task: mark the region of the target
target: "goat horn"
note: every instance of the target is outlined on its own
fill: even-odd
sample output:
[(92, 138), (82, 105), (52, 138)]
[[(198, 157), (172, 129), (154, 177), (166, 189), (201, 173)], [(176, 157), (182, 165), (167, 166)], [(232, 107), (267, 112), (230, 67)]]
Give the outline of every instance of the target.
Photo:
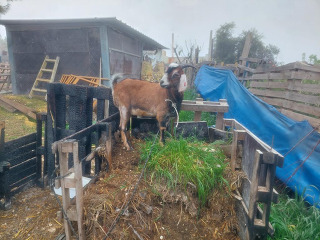
[(188, 64), (187, 64), (185, 64), (180, 67), (183, 69), (188, 67), (197, 68), (192, 65)]

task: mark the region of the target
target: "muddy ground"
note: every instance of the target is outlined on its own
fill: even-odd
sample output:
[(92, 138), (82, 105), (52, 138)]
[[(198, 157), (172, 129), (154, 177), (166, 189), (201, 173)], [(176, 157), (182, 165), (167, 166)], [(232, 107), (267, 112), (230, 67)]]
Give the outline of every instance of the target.
[[(234, 201), (226, 189), (215, 189), (207, 205), (199, 211), (196, 197), (192, 185), (188, 191), (181, 190), (169, 191), (165, 185), (152, 182), (146, 173), (139, 185), (137, 191), (128, 207), (120, 218), (111, 234), (107, 239), (226, 239), (239, 239), (237, 232), (237, 222), (234, 210)], [(129, 197), (139, 177), (141, 170), (139, 166), (139, 144), (143, 140), (133, 140), (134, 151), (125, 151), (121, 143), (117, 143), (113, 150), (113, 163), (111, 171), (101, 173), (96, 182), (88, 187), (84, 195), (85, 229), (87, 239), (103, 239), (115, 219), (118, 215), (121, 208)], [(12, 209), (5, 211), (0, 211), (0, 239), (54, 239), (63, 232), (62, 224), (57, 217), (59, 206), (51, 190), (33, 187), (13, 197)]]

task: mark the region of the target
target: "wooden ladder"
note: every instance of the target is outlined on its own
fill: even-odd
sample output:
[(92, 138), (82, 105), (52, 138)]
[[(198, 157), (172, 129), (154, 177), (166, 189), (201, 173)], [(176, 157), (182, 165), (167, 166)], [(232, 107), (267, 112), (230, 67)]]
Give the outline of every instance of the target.
[[(29, 94), (29, 98), (31, 98), (36, 95), (35, 93), (41, 93), (39, 95), (44, 96), (44, 93), (46, 97), (47, 90), (46, 87), (47, 87), (47, 83), (51, 83), (54, 82), (55, 77), (59, 62), (60, 59), (57, 55), (56, 59), (49, 59), (49, 56), (46, 56), (43, 62), (35, 81), (31, 90)], [(53, 68), (48, 68), (48, 63), (53, 63)], [(50, 77), (44, 77), (44, 73), (48, 73), (46, 75)]]

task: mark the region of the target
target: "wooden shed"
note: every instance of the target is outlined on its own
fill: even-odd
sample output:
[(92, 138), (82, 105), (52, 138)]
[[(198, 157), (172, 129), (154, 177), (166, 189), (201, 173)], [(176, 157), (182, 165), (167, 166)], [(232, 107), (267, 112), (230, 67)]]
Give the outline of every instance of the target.
[(165, 48), (160, 44), (124, 23), (114, 18), (95, 18), (93, 19), (76, 19), (54, 20), (0, 20), (0, 24), (5, 26), (7, 35), (9, 58), (11, 67), (12, 79), (12, 89), (14, 94), (25, 94), (30, 91), (46, 55), (52, 58), (60, 57), (60, 60), (55, 80), (59, 81), (62, 74), (69, 74), (99, 77), (101, 68), (101, 76), (105, 78), (109, 78), (111, 74), (120, 72), (131, 77), (140, 78), (141, 72), (141, 66), (144, 50), (156, 50)]

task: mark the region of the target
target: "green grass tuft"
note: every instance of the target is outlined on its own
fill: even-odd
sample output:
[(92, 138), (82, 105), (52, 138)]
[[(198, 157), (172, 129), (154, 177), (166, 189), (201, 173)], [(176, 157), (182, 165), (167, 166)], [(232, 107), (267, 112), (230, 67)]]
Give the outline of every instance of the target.
[[(147, 167), (149, 173), (152, 181), (166, 182), (168, 187), (174, 189), (178, 186), (184, 188), (186, 187), (188, 182), (192, 183), (197, 186), (198, 197), (202, 207), (206, 202), (209, 195), (214, 187), (218, 187), (227, 182), (223, 177), (223, 172), (226, 165), (224, 162), (225, 158), (223, 152), (211, 144), (206, 146), (201, 142), (193, 140), (181, 139), (176, 140), (174, 139), (167, 139), (166, 145), (162, 147), (158, 142), (154, 145)], [(141, 149), (141, 160), (145, 161), (152, 145), (152, 140), (146, 141), (145, 145)]]
[(288, 197), (286, 194), (281, 194), (280, 197), (279, 203), (273, 205), (271, 209), (270, 221), (275, 231), (274, 239), (286, 239), (295, 240), (306, 239), (311, 240), (320, 239), (320, 210), (314, 206), (307, 206), (303, 198), (297, 195), (293, 199)]

